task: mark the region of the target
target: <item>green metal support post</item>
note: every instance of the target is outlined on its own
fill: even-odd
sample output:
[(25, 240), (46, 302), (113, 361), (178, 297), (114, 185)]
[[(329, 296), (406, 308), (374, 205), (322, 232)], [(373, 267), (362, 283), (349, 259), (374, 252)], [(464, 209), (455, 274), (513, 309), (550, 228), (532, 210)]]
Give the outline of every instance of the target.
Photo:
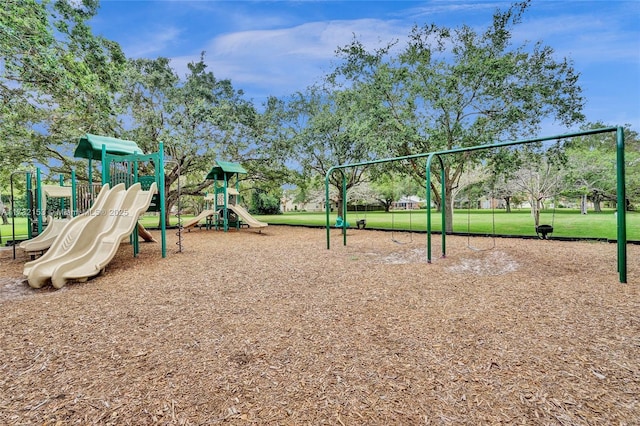
[(36, 170), (36, 201), (35, 205), (37, 206), (37, 227), (38, 235), (42, 233), (43, 226), (42, 211), (42, 199), (41, 176), (41, 172), (38, 167)]
[[(130, 236), (130, 240), (133, 250), (134, 257), (137, 257), (139, 253), (139, 239), (138, 226), (135, 226)], [(129, 162), (128, 165), (129, 167), (133, 166), (133, 170), (129, 169), (129, 173), (133, 172), (133, 182), (138, 182), (138, 161), (134, 160), (133, 162)]]
[(343, 172), (342, 187), (342, 212), (343, 222), (342, 226), (343, 238), (343, 245), (347, 246), (347, 196), (346, 181), (346, 177)]
[(425, 169), (426, 171), (426, 205), (427, 241), (427, 262), (431, 264), (432, 258), (432, 247), (431, 238), (432, 234), (431, 225), (431, 165), (434, 157), (438, 159), (441, 167), (441, 235), (442, 257), (446, 257), (446, 210), (444, 205), (444, 201), (446, 198), (446, 188), (444, 164), (440, 156), (435, 153), (431, 153), (427, 158)]
[(159, 194), (158, 201), (160, 205), (160, 210), (161, 220), (160, 218), (162, 236), (161, 245), (162, 257), (166, 258), (166, 222), (165, 183), (164, 160), (164, 145), (162, 141), (159, 142), (158, 157), (158, 164), (155, 165), (156, 181), (159, 182), (158, 187)]
[(325, 206), (326, 228), (326, 233), (327, 249), (330, 249), (330, 207), (329, 190), (328, 181), (330, 174), (333, 170), (333, 168), (330, 168), (325, 178)]
[(618, 262), (619, 281), (622, 283), (627, 283), (627, 248), (626, 219), (626, 195), (624, 141), (624, 131), (623, 127), (618, 127), (616, 131), (617, 183), (617, 228)]
[(76, 189), (77, 191), (76, 174), (75, 169), (72, 169), (71, 174), (72, 197), (71, 202), (71, 216), (73, 217), (77, 216), (77, 196)]
[[(27, 225), (27, 235), (28, 239), (33, 238), (32, 225), (32, 221), (34, 214), (33, 215), (35, 207), (34, 202), (32, 182), (32, 172), (26, 172), (26, 202), (28, 214)], [(15, 228), (15, 215), (13, 222)], [(15, 237), (15, 230), (14, 231), (14, 239)], [(13, 209), (13, 203), (12, 206)]]
[(224, 175), (224, 186), (223, 190), (224, 198), (223, 222), (223, 228), (224, 232), (228, 232), (228, 180), (226, 172)]
[(107, 162), (106, 157), (107, 154), (106, 145), (103, 144), (101, 154), (102, 179), (101, 183), (103, 187), (104, 186), (109, 182), (110, 178), (110, 164)]

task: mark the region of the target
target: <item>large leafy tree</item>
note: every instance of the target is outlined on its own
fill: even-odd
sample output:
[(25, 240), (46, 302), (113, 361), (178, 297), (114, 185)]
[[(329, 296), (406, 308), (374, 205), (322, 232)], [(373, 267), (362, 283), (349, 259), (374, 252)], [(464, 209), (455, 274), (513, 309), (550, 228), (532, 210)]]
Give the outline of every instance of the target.
[[(369, 51), (357, 39), (338, 50), (342, 61), (331, 76), (333, 82), (351, 87), (365, 99), (371, 116), (375, 117), (373, 130), (400, 156), (476, 145), (533, 135), (539, 131), (543, 119), (553, 119), (566, 126), (582, 120), (583, 100), (577, 74), (567, 58), (555, 58), (553, 49), (540, 43), (513, 46), (512, 33), (529, 5), (529, 1), (515, 4), (505, 11), (496, 11), (492, 23), (482, 33), (466, 25), (454, 29), (433, 25), (414, 27), (405, 46), (393, 42), (382, 48)], [(463, 154), (448, 157), (445, 166), (447, 198), (443, 203), (451, 227), (452, 209), (451, 196), (467, 163), (483, 161), (482, 156)], [(415, 160), (412, 172), (424, 183), (424, 166)], [(438, 173), (433, 178), (434, 199), (440, 203)]]
[[(409, 176), (387, 171), (380, 174), (373, 174), (371, 188), (373, 192), (372, 197), (379, 204), (384, 208), (385, 212), (389, 212), (394, 203), (404, 196), (422, 195), (419, 185)], [(375, 168), (377, 172), (381, 168)]]
[[(371, 140), (368, 122), (369, 118), (359, 102), (357, 94), (352, 90), (329, 90), (317, 86), (309, 88), (305, 93), (299, 93), (293, 96), (286, 106), (287, 116), (283, 123), (288, 133), (288, 139), (291, 146), (295, 147), (296, 159), (308, 175), (309, 171), (324, 178), (332, 166), (362, 162), (373, 159), (376, 153)], [(338, 211), (342, 211), (343, 205), (342, 183), (345, 178), (347, 191), (362, 182), (366, 180), (366, 166), (335, 170), (329, 177), (329, 183), (335, 190)]]
[(282, 125), (286, 118), (286, 109), (284, 100), (273, 97), (269, 97), (263, 106), (262, 111), (256, 114), (252, 128), (253, 134), (252, 138), (243, 148), (241, 157), (244, 166), (249, 173), (243, 180), (243, 187), (269, 193), (273, 197), (281, 198), (283, 194), (282, 185), (286, 183), (301, 183), (300, 176), (293, 170), (289, 168), (287, 164), (292, 157), (293, 149), (287, 137), (287, 129)]
[(15, 170), (20, 163), (37, 161), (50, 167), (53, 172), (67, 170), (72, 163), (69, 159), (73, 141), (81, 134), (87, 132), (113, 134), (117, 128), (117, 116), (113, 107), (113, 95), (119, 88), (120, 74), (124, 68), (125, 58), (117, 43), (94, 35), (86, 21), (97, 13), (98, 0), (71, 1), (67, 0), (7, 0), (0, 10), (0, 107), (0, 149), (3, 153), (1, 169), (6, 177), (6, 170)]
[[(594, 205), (595, 212), (601, 211), (603, 201), (617, 201), (616, 142), (614, 133), (606, 133), (572, 138), (565, 144), (566, 154), (568, 162), (567, 167), (568, 172), (565, 179), (566, 194), (582, 197), (582, 205), (586, 207), (586, 199), (590, 200)], [(625, 134), (626, 156), (627, 196), (630, 200), (637, 199), (639, 195), (638, 175), (640, 174), (640, 141), (637, 133), (626, 126), (624, 130)], [(591, 123), (583, 127), (586, 130), (608, 127), (601, 123)], [(587, 213), (585, 208), (582, 213)]]
[(156, 152), (160, 141), (164, 143), (168, 160), (165, 177), (167, 213), (177, 201), (178, 192), (175, 184), (180, 176), (187, 177), (182, 180), (181, 193), (187, 195), (199, 195), (212, 183), (203, 179), (217, 159), (243, 163), (247, 160), (258, 162), (256, 135), (258, 115), (251, 103), (243, 99), (242, 92), (234, 89), (229, 80), (219, 80), (208, 70), (203, 55), (199, 61), (188, 64), (188, 73), (184, 79), (179, 77), (166, 58), (130, 60), (125, 80), (125, 87), (119, 100), (124, 115), (132, 119), (126, 132), (127, 137), (137, 142), (145, 152)]

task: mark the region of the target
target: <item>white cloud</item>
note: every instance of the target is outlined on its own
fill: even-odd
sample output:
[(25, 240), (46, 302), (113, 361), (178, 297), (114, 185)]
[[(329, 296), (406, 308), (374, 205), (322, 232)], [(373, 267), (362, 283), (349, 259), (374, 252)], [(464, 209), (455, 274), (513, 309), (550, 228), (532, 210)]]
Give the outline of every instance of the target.
[(213, 39), (205, 49), (207, 53), (206, 59), (218, 78), (230, 78), (235, 86), (242, 87), (248, 85), (269, 88), (269, 93), (277, 96), (301, 90), (318, 80), (328, 69), (338, 47), (348, 44), (355, 36), (368, 47), (374, 47), (405, 36), (409, 31), (409, 27), (404, 23), (371, 19), (312, 22), (288, 28), (246, 31), (224, 34)]
[(182, 33), (180, 29), (176, 27), (168, 26), (156, 31), (150, 29), (145, 31), (134, 40), (129, 40), (124, 42), (126, 45), (126, 52), (128, 56), (133, 58), (162, 56), (162, 52), (175, 41), (178, 40)]
[[(233, 27), (241, 30), (216, 36), (185, 55), (173, 57), (172, 66), (183, 76), (186, 72), (188, 62), (198, 60), (201, 50), (206, 51), (206, 61), (217, 78), (230, 78), (237, 89), (244, 89), (255, 101), (261, 101), (268, 95), (283, 96), (305, 88), (317, 81), (329, 71), (337, 48), (348, 44), (354, 36), (369, 48), (380, 46), (397, 39), (403, 44), (414, 23), (434, 22), (454, 28), (466, 21), (481, 32), (490, 24), (493, 11), (509, 7), (503, 2), (471, 2), (428, 2), (425, 7), (416, 7), (387, 14), (395, 19), (365, 19), (314, 21), (296, 25), (288, 25), (289, 17), (267, 13), (229, 13), (228, 19), (234, 22)], [(595, 102), (596, 93), (608, 93), (606, 87), (610, 83), (592, 70), (593, 65), (632, 63), (630, 73), (637, 73), (640, 68), (640, 43), (636, 26), (630, 24), (630, 16), (617, 15), (621, 8), (606, 9), (609, 13), (595, 12), (589, 7), (573, 8), (568, 6), (558, 9), (558, 3), (533, 3), (531, 10), (526, 12), (522, 23), (515, 27), (514, 44), (540, 41), (553, 47), (558, 57), (571, 57), (578, 72), (585, 72), (585, 89), (591, 101), (586, 110), (589, 119), (608, 119), (607, 110), (596, 109), (595, 105), (610, 105), (611, 100), (605, 97), (602, 102)], [(163, 47), (172, 43), (174, 38), (186, 36), (174, 28), (165, 29), (161, 32), (153, 34), (135, 47), (131, 43), (127, 53), (137, 51), (139, 56), (161, 54)], [(611, 118), (614, 122), (623, 121), (637, 122), (637, 103), (624, 113)], [(587, 80), (587, 74), (593, 76), (594, 81)], [(584, 1), (574, 4), (585, 6)]]
[(474, 14), (483, 11), (488, 11), (492, 12), (498, 9), (505, 9), (510, 5), (504, 1), (490, 2), (483, 1), (481, 2), (459, 2), (448, 0), (436, 1), (429, 2), (425, 5), (408, 9), (404, 12), (414, 18), (424, 18), (438, 16), (438, 20), (443, 17), (454, 17), (458, 14), (470, 13)]
[(640, 58), (640, 42), (637, 30), (633, 33), (617, 26), (614, 20), (606, 17), (590, 15), (579, 15), (569, 16), (565, 15), (533, 19), (516, 27), (514, 40), (519, 42), (528, 41), (534, 42), (541, 41), (546, 45), (551, 45), (559, 55), (570, 57), (575, 61), (583, 63), (602, 62), (617, 60), (638, 62)]

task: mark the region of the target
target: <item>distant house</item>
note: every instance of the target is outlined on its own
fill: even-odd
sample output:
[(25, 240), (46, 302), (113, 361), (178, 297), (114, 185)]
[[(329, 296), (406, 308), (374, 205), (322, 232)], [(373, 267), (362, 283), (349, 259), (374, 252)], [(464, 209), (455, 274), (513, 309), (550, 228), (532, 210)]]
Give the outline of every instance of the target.
[(416, 196), (403, 196), (399, 200), (392, 203), (392, 208), (398, 210), (412, 210), (420, 208), (420, 204), (424, 204), (425, 200), (421, 199)]
[[(281, 211), (284, 212), (299, 211), (316, 212), (320, 212), (325, 210), (325, 206), (324, 201), (318, 200), (313, 200), (306, 202), (295, 202), (291, 199), (283, 198), (281, 200)], [(334, 209), (336, 204), (334, 201), (331, 201), (331, 208)]]
[[(317, 212), (324, 211), (325, 207), (324, 203), (315, 202), (299, 203), (295, 203), (290, 200), (285, 200), (283, 199), (281, 203), (281, 208), (283, 212), (296, 211), (300, 211)], [(332, 207), (336, 203), (332, 202)]]

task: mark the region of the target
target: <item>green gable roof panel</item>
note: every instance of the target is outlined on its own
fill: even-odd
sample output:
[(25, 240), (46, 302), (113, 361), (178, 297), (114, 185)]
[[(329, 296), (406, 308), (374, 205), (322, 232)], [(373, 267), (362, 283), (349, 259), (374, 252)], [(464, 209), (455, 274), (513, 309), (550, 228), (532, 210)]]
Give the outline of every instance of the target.
[(79, 139), (79, 142), (75, 150), (74, 155), (75, 158), (84, 158), (96, 160), (101, 160), (102, 152), (102, 146), (105, 145), (107, 153), (112, 154), (128, 155), (129, 154), (143, 154), (143, 152), (138, 146), (136, 142), (125, 140), (104, 136), (100, 136), (87, 133)]
[(234, 174), (247, 174), (247, 172), (240, 164), (231, 162), (220, 161), (216, 161), (216, 165), (210, 171), (206, 177), (207, 180), (223, 179), (225, 175), (229, 178)]

